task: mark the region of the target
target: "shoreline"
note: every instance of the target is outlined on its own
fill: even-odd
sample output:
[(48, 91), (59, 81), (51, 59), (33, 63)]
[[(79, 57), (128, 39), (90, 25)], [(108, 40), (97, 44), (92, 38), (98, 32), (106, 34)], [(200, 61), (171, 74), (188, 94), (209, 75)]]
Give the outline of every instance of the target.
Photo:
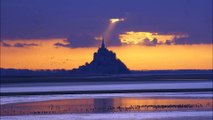
[(112, 93), (152, 93), (169, 92), (213, 92), (213, 89), (211, 88), (203, 88), (201, 89), (146, 89), (130, 90), (98, 90), (92, 91), (94, 90), (88, 91), (51, 91), (35, 92), (2, 92), (1, 91), (0, 96), (14, 96), (31, 95), (52, 95), (73, 94), (95, 94)]

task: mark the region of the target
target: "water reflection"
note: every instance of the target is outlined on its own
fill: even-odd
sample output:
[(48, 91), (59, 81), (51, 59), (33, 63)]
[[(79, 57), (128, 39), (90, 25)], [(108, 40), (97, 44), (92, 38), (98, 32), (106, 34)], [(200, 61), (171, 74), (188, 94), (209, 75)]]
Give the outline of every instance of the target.
[(19, 103), (1, 105), (1, 111), (0, 111), (2, 116), (9, 115), (19, 115), (40, 114), (52, 114), (83, 113), (90, 113), (111, 112), (133, 112), (154, 111), (165, 111), (186, 110), (212, 110), (213, 106), (212, 99), (210, 98), (187, 98), (189, 99), (183, 98), (122, 98), (116, 98), (83, 99), (73, 99), (53, 100), (37, 102)]

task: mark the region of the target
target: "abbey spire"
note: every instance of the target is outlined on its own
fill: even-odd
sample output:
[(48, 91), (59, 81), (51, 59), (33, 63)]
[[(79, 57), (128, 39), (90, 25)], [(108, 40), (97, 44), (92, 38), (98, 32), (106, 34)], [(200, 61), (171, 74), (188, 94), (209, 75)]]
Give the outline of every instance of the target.
[(101, 48), (105, 48), (104, 37), (102, 40)]

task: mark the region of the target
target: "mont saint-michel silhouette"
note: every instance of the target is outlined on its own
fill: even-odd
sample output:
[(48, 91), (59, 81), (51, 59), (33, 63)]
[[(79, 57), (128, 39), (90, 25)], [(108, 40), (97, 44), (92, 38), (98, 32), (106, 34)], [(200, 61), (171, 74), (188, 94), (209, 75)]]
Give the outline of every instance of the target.
[(97, 52), (94, 53), (93, 59), (90, 63), (86, 63), (86, 64), (81, 66), (77, 69), (73, 69), (74, 71), (84, 73), (93, 73), (114, 74), (129, 73), (130, 71), (122, 61), (116, 57), (116, 53), (107, 49), (105, 45), (104, 39), (102, 39), (102, 43), (100, 48), (99, 48)]

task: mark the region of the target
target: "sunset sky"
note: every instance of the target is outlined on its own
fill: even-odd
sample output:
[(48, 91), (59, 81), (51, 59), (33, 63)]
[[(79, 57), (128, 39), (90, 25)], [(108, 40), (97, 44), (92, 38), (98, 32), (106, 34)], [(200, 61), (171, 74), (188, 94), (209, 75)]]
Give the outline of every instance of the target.
[[(212, 0), (1, 0), (1, 59), (1, 68), (32, 69), (72, 69), (91, 61), (93, 58), (93, 53), (96, 52), (101, 43), (101, 36), (110, 30), (109, 36), (105, 40), (108, 48), (116, 53), (117, 57), (123, 61), (131, 70), (159, 70), (192, 69), (213, 69), (213, 61), (212, 23)], [(111, 18), (119, 18), (121, 21), (112, 25)]]

